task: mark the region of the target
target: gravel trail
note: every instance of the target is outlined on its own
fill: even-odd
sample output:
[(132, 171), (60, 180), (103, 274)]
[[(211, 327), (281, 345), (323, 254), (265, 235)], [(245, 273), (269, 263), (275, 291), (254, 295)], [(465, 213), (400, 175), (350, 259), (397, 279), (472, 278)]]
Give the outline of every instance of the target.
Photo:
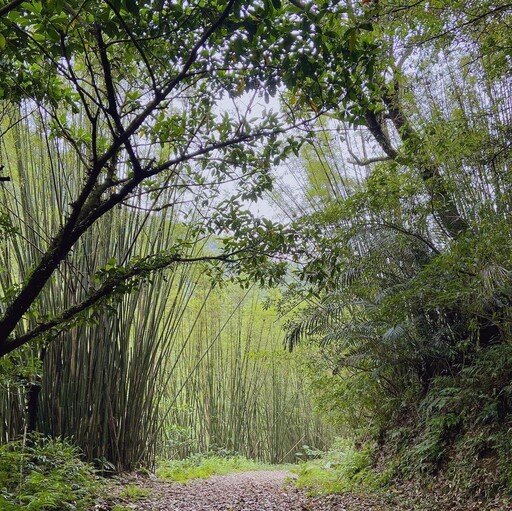
[(253, 471), (222, 476), (214, 476), (206, 480), (196, 480), (183, 484), (170, 483), (159, 480), (151, 480), (143, 478), (127, 481), (130, 485), (134, 484), (150, 491), (148, 496), (136, 502), (125, 501), (114, 497), (112, 501), (96, 507), (96, 511), (111, 510), (115, 502), (123, 510), (144, 511), (381, 511), (385, 510), (372, 500), (351, 495), (322, 497), (312, 498), (294, 487), (290, 482), (294, 475), (286, 471)]
[(182, 485), (169, 487), (163, 506), (158, 509), (171, 511), (287, 511), (304, 510), (305, 497), (290, 485), (286, 485), (286, 480), (292, 476), (289, 472), (281, 471), (256, 471), (222, 476), (213, 476), (207, 480), (195, 481)]

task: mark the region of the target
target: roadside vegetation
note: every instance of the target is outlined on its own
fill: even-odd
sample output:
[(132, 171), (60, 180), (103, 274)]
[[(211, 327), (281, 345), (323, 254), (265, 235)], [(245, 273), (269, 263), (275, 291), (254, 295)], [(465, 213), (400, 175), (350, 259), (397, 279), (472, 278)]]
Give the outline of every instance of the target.
[(388, 486), (393, 475), (393, 470), (388, 467), (386, 471), (378, 472), (375, 468), (375, 453), (368, 444), (357, 449), (351, 441), (339, 438), (327, 452), (314, 452), (314, 459), (300, 461), (292, 470), (298, 477), (294, 484), (300, 489), (305, 490), (312, 496), (354, 492), (359, 493), (372, 493)]

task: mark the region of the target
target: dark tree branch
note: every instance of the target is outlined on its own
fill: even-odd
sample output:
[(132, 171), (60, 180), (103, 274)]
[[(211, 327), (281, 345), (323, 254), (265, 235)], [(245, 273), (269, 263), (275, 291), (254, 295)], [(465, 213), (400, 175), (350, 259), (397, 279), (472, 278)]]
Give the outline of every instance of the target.
[(426, 156), (422, 157), (421, 144), (421, 137), (416, 132), (408, 120), (399, 103), (398, 96), (400, 89), (398, 80), (394, 81), (394, 92), (391, 93), (387, 90), (383, 92), (383, 101), (388, 110), (388, 114), (402, 140), (418, 148), (420, 158), (415, 158), (414, 161), (418, 166), (423, 181), (429, 190), (432, 200), (434, 213), (438, 215), (443, 227), (450, 236), (455, 239), (463, 232), (469, 228), (468, 224), (462, 217), (458, 209), (446, 187), (444, 178), (439, 167)]
[(388, 157), (390, 159), (394, 160), (398, 157), (398, 152), (393, 146), (385, 130), (383, 129), (382, 122), (371, 109), (366, 108), (365, 115), (366, 125), (373, 136), (382, 149)]
[[(239, 250), (225, 255), (213, 256), (191, 257), (183, 257), (177, 254), (172, 254), (166, 257), (153, 258), (157, 260), (152, 263), (151, 258), (131, 267), (120, 273), (106, 279), (102, 285), (81, 302), (70, 307), (54, 318), (48, 321), (42, 323), (28, 332), (0, 346), (0, 358), (30, 341), (58, 327), (71, 320), (79, 314), (89, 309), (103, 299), (116, 294), (116, 289), (121, 287), (131, 279), (147, 276), (151, 273), (165, 269), (175, 264), (191, 264), (199, 262), (219, 261), (226, 262), (234, 262), (233, 258), (243, 251)], [(119, 294), (123, 294), (122, 290)]]
[(375, 227), (381, 227), (396, 231), (401, 233), (415, 238), (427, 246), (436, 254), (442, 253), (437, 248), (431, 241), (417, 233), (406, 229), (398, 225), (392, 223), (386, 222), (372, 222), (367, 225)]
[(27, 0), (13, 0), (13, 1), (0, 8), (0, 17), (4, 16), (16, 8), (20, 5)]
[(393, 160), (388, 156), (381, 156), (363, 159), (359, 159), (355, 153), (349, 148), (347, 149), (353, 160), (348, 160), (348, 163), (355, 164), (359, 166), (366, 166), (370, 165), (374, 163), (383, 162)]
[(153, 89), (156, 93), (158, 87), (157, 86), (157, 82), (153, 72), (152, 68), (144, 51), (138, 41), (134, 36), (132, 32), (121, 15), (118, 9), (108, 0), (106, 0), (107, 5), (111, 8), (127, 34), (129, 38), (129, 42), (133, 44), (139, 53), (144, 63), (150, 77), (152, 84)]
[[(22, 289), (9, 305), (0, 321), (0, 353), (5, 346), (11, 333), (42, 290), (48, 280), (79, 238), (91, 224), (124, 198), (114, 194), (99, 207), (95, 208), (91, 196), (97, 189), (99, 176), (121, 149), (137, 131), (144, 122), (167, 97), (178, 84), (182, 81), (197, 58), (198, 51), (213, 34), (226, 20), (233, 7), (235, 0), (230, 0), (215, 22), (206, 29), (191, 50), (189, 56), (178, 75), (169, 82), (162, 92), (155, 93), (155, 97), (121, 134), (113, 140), (109, 149), (93, 163), (81, 192), (76, 200), (72, 205), (72, 210), (64, 225), (51, 242), (46, 252), (25, 283)], [(146, 176), (141, 173), (125, 186), (124, 190), (127, 194), (136, 187)], [(93, 209), (88, 212), (85, 207), (90, 204)], [(149, 174), (155, 175), (158, 171)]]
[(472, 25), (490, 16), (492, 16), (504, 11), (512, 9), (512, 4), (508, 3), (477, 15), (466, 21), (453, 26), (433, 36), (427, 38), (416, 44), (422, 45), (440, 38), (463, 29), (464, 28)]
[[(116, 95), (110, 62), (108, 58), (106, 46), (103, 39), (101, 28), (96, 26), (95, 32), (98, 45), (101, 63), (105, 80), (105, 84), (108, 104), (107, 112), (113, 120), (117, 131), (117, 134), (122, 135), (124, 131), (117, 105)], [(142, 168), (131, 143), (131, 139), (128, 137), (125, 142), (124, 146), (128, 154), (134, 171), (136, 175), (142, 173)]]

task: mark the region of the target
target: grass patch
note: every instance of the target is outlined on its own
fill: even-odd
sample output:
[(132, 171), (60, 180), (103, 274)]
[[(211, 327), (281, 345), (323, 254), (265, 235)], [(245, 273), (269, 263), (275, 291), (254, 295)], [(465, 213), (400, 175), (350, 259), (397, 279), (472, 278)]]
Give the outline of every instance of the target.
[(366, 446), (356, 449), (351, 441), (343, 440), (338, 440), (331, 450), (318, 459), (301, 463), (291, 471), (299, 475), (295, 482), (296, 487), (307, 491), (309, 495), (323, 495), (350, 492), (374, 491), (384, 487), (389, 483), (393, 472), (392, 468), (382, 471), (377, 471), (374, 467), (373, 453), (370, 447)]
[(232, 473), (249, 471), (254, 470), (274, 470), (278, 468), (282, 468), (248, 459), (242, 456), (231, 456), (227, 457), (215, 456), (206, 456), (196, 455), (184, 460), (171, 460), (162, 462), (157, 470), (157, 476), (169, 480), (182, 483), (192, 479), (201, 478), (207, 478), (214, 475), (224, 475)]
[(151, 492), (147, 489), (141, 488), (133, 484), (129, 484), (123, 488), (123, 489), (119, 494), (120, 497), (133, 502), (139, 501), (149, 497)]

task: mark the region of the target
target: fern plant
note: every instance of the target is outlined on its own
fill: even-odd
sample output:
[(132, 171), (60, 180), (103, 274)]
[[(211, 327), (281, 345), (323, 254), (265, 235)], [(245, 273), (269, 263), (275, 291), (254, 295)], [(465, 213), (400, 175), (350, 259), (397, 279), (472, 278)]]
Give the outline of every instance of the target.
[(0, 509), (7, 511), (34, 511), (71, 509), (79, 511), (89, 509), (98, 486), (93, 469), (81, 461), (79, 450), (64, 440), (47, 438), (39, 435), (33, 435), (27, 439), (15, 441), (0, 446), (0, 485), (3, 489), (0, 493)]

